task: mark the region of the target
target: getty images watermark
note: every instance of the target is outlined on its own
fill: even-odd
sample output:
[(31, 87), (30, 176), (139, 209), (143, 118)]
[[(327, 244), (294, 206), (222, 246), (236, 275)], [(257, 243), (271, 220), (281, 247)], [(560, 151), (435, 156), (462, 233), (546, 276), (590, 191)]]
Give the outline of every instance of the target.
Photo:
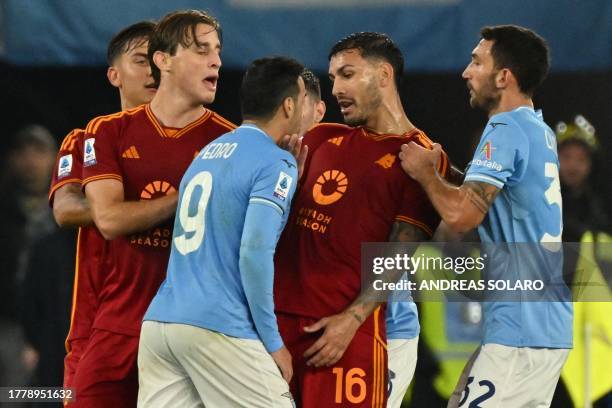
[(610, 287), (612, 280), (609, 260), (601, 254), (612, 254), (612, 244), (568, 243), (551, 245), (536, 243), (490, 244), (473, 243), (367, 243), (362, 245), (362, 291), (367, 291), (377, 302), (413, 299), (419, 301), (515, 301), (519, 302), (540, 301), (612, 301)]

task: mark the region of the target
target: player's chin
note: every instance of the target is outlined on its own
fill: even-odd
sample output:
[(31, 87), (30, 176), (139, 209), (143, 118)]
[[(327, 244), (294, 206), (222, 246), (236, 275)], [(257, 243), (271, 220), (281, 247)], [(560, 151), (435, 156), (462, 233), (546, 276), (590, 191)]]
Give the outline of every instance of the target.
[(208, 91), (207, 92), (203, 92), (200, 96), (200, 104), (205, 105), (211, 104), (215, 101), (216, 92), (212, 92)]
[(353, 114), (344, 114), (343, 116), (345, 124), (349, 125), (354, 127), (364, 125), (366, 121), (365, 120), (364, 118), (357, 116)]

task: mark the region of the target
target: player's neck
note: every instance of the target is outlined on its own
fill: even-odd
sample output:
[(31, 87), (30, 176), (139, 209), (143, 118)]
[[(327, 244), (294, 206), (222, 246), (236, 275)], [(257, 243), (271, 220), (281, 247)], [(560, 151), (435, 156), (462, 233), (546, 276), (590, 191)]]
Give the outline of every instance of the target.
[(151, 110), (159, 122), (165, 127), (182, 128), (193, 122), (203, 115), (205, 108), (200, 104), (194, 104), (193, 100), (186, 98), (184, 94), (180, 93), (177, 89), (170, 89), (161, 85), (150, 104)]
[(504, 112), (509, 112), (523, 106), (534, 108), (533, 102), (531, 98), (521, 93), (502, 93), (502, 96), (498, 105), (490, 111), (489, 110), (488, 116), (491, 117), (496, 114)]
[(276, 126), (274, 120), (270, 121), (266, 121), (256, 120), (250, 119), (252, 120), (245, 120), (241, 123), (244, 125), (254, 125), (265, 133), (277, 144), (280, 140), (284, 134), (281, 129)]
[(380, 106), (373, 115), (369, 117), (366, 123), (366, 127), (378, 133), (387, 134), (394, 134), (401, 135), (414, 129), (415, 127), (408, 118), (403, 108), (398, 94), (396, 97), (384, 99)]

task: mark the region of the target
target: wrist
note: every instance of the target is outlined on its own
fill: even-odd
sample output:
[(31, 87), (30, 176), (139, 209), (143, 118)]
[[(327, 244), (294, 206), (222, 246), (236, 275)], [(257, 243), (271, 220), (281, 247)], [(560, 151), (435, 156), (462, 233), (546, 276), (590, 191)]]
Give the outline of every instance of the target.
[(356, 311), (352, 309), (349, 309), (344, 312), (344, 314), (351, 327), (356, 331), (363, 323), (365, 319), (361, 314)]
[(430, 166), (426, 166), (417, 176), (417, 180), (420, 184), (425, 185), (429, 183), (435, 179), (437, 177), (435, 167), (434, 169), (433, 164), (430, 168)]

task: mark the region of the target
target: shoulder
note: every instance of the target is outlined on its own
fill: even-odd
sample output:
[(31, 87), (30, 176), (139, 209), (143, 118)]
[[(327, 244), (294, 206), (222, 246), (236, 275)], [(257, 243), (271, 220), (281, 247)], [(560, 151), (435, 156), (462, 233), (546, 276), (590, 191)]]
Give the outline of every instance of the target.
[(107, 115), (99, 116), (91, 120), (86, 127), (85, 132), (87, 135), (96, 136), (99, 134), (119, 129), (135, 119), (146, 114), (146, 105), (142, 105), (135, 108), (122, 111)]
[(305, 142), (330, 139), (336, 137), (340, 137), (347, 136), (358, 129), (342, 124), (332, 123), (321, 123), (312, 127), (304, 136), (304, 140)]
[(207, 124), (218, 127), (225, 133), (233, 130), (237, 128), (237, 125), (226, 119), (219, 114), (209, 109), (210, 114), (207, 119)]
[(68, 152), (74, 150), (78, 143), (82, 138), (86, 130), (78, 128), (70, 131), (63, 139), (59, 149), (60, 152)]
[(495, 115), (489, 119), (485, 129), (485, 135), (489, 135), (493, 136), (510, 134), (521, 137), (525, 137), (524, 124), (525, 119), (521, 116), (521, 112), (512, 111), (510, 112), (503, 112)]

